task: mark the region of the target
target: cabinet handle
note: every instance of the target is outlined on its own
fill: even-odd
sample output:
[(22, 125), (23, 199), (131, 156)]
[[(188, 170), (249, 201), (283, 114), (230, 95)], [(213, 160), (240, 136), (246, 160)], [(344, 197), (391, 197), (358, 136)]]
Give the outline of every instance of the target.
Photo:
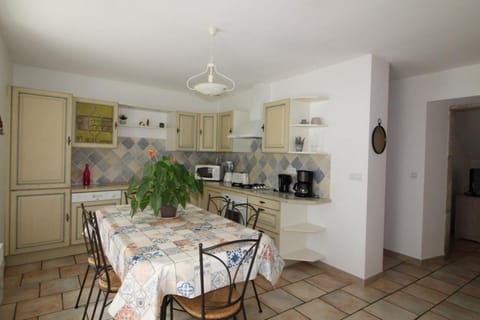
[(179, 130), (181, 129), (177, 128), (177, 134), (181, 131)]
[(262, 124), (262, 128), (261, 126), (262, 131), (264, 131), (264, 124)]
[(70, 217), (68, 213), (66, 215), (66, 221), (69, 222)]
[(68, 146), (70, 146), (71, 142), (71, 138), (72, 137), (68, 136), (67, 141)]
[(199, 133), (201, 136), (202, 134), (202, 130), (200, 128)]
[(118, 124), (116, 120), (114, 124), (115, 129), (119, 128), (118, 127)]
[(265, 201), (260, 200), (259, 203), (264, 204), (265, 204)]
[(230, 127), (229, 132), (229, 134), (232, 134), (232, 129)]

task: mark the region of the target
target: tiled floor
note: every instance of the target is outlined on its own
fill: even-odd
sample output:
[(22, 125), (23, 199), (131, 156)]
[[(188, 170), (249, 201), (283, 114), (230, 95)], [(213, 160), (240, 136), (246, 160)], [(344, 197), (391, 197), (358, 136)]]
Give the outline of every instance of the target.
[[(340, 275), (328, 273), (323, 269), (307, 263), (294, 264), (284, 270), (281, 280), (274, 288), (263, 278), (257, 278), (256, 282), (263, 306), (263, 313), (258, 313), (256, 302), (249, 287), (249, 297), (246, 301), (248, 319), (269, 319), (273, 320), (296, 319), (348, 319), (352, 320), (371, 319), (386, 319), (390, 320), (403, 319), (444, 320), (480, 319), (480, 244), (466, 241), (458, 241), (453, 244), (454, 249), (452, 255), (444, 262), (418, 266), (388, 256), (384, 258), (384, 276), (366, 287), (350, 282)], [(41, 320), (54, 319), (65, 320), (81, 318), (83, 307), (77, 309), (73, 308), (79, 288), (79, 278), (85, 270), (85, 257), (81, 255), (6, 268), (4, 300), (0, 308), (0, 319), (36, 319)], [(175, 319), (189, 319), (185, 314), (176, 313)]]

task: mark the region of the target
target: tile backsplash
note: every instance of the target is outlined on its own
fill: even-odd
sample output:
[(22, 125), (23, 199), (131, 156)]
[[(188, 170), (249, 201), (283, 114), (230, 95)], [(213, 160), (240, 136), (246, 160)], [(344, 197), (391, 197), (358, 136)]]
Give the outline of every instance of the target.
[(278, 188), (278, 173), (285, 173), (295, 175), (296, 170), (309, 170), (314, 171), (314, 192), (323, 197), (329, 197), (329, 189), (330, 157), (321, 155), (313, 155), (266, 153), (261, 152), (261, 140), (252, 140), (250, 144), (250, 152), (232, 152), (226, 153), (204, 152), (176, 152), (166, 151), (164, 140), (141, 138), (118, 137), (118, 147), (114, 149), (106, 148), (72, 148), (72, 184), (82, 184), (82, 175), (85, 164), (89, 163), (92, 184), (126, 183), (133, 177), (139, 180), (142, 175), (144, 162), (150, 161), (146, 152), (150, 149), (155, 149), (158, 157), (168, 154), (172, 154), (176, 160), (185, 165), (188, 170), (193, 171), (194, 165), (202, 163), (220, 163), (229, 159), (235, 163), (235, 170), (248, 172), (251, 183), (263, 183), (272, 188)]

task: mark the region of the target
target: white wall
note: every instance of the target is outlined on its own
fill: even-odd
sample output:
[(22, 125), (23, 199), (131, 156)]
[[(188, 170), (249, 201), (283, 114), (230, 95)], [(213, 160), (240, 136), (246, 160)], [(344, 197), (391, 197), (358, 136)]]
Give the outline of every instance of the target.
[[(446, 183), (439, 183), (435, 176), (446, 176), (446, 157), (432, 155), (431, 152), (442, 152), (440, 148), (427, 148), (426, 137), (444, 139), (446, 128), (434, 124), (442, 121), (443, 116), (435, 114), (435, 108), (429, 116), (438, 118), (427, 126), (427, 106), (428, 102), (480, 95), (480, 65), (472, 65), (446, 71), (393, 81), (390, 85), (389, 134), (387, 153), (387, 184), (385, 234), (385, 248), (397, 252), (419, 259), (426, 259), (444, 254), (444, 241), (438, 241), (439, 235), (444, 233), (444, 226), (437, 219), (441, 220), (445, 213), (446, 191)], [(434, 132), (442, 127), (441, 132)]]
[[(276, 100), (289, 97), (313, 95), (326, 96), (330, 99), (315, 106), (321, 110), (323, 120), (328, 124), (325, 147), (331, 158), (330, 185), (331, 203), (320, 206), (317, 212), (309, 212), (313, 222), (326, 226), (327, 230), (321, 243), (309, 243), (309, 247), (314, 247), (326, 255), (325, 263), (362, 278), (381, 272), (382, 252), (382, 243), (374, 244), (375, 249), (369, 248), (375, 238), (383, 239), (383, 220), (377, 225), (367, 217), (367, 192), (382, 193), (378, 188), (382, 186), (380, 180), (369, 186), (369, 168), (371, 117), (386, 116), (386, 99), (388, 87), (388, 65), (380, 62), (377, 69), (371, 69), (375, 59), (369, 54), (349, 61), (279, 81), (271, 83), (271, 99)], [(383, 209), (380, 200), (379, 205), (371, 205), (372, 217), (377, 216), (383, 217)], [(351, 179), (351, 173), (360, 175), (360, 180)], [(372, 73), (376, 84), (372, 87)], [(369, 262), (365, 261), (368, 252)], [(367, 231), (373, 234), (367, 236)], [(374, 106), (372, 110), (372, 99)]]
[[(9, 168), (9, 162), (10, 154), (9, 149), (10, 145), (9, 141), (10, 137), (10, 124), (10, 106), (8, 88), (11, 82), (12, 72), (12, 65), (1, 35), (0, 36), (0, 115), (2, 119), (4, 131), (4, 135), (0, 135), (0, 243), (4, 242), (6, 236), (8, 236), (7, 230), (6, 219), (8, 212)], [(0, 253), (0, 304), (3, 299), (3, 247)]]
[(185, 92), (176, 91), (153, 87), (118, 81), (97, 78), (22, 65), (14, 65), (13, 72), (13, 81), (15, 86), (18, 86), (71, 93), (77, 97), (89, 98), (113, 101), (128, 105), (148, 107), (170, 110), (198, 110), (198, 112), (216, 112), (218, 103), (215, 98), (201, 97), (185, 88)]

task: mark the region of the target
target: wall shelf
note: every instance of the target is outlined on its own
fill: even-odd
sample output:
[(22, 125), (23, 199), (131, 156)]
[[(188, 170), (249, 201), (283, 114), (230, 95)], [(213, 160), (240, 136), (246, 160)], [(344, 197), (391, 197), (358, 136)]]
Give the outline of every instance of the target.
[(325, 124), (290, 124), (290, 127), (308, 128), (318, 128), (327, 127), (327, 125)]
[(288, 260), (305, 261), (312, 262), (322, 260), (326, 258), (321, 254), (315, 251), (305, 248), (303, 249), (285, 253), (281, 254), (283, 258)]
[(119, 124), (119, 128), (127, 128), (144, 129), (153, 129), (162, 130), (167, 129), (166, 127), (160, 128), (161, 127), (148, 126), (130, 125), (126, 124), (128, 125)]

